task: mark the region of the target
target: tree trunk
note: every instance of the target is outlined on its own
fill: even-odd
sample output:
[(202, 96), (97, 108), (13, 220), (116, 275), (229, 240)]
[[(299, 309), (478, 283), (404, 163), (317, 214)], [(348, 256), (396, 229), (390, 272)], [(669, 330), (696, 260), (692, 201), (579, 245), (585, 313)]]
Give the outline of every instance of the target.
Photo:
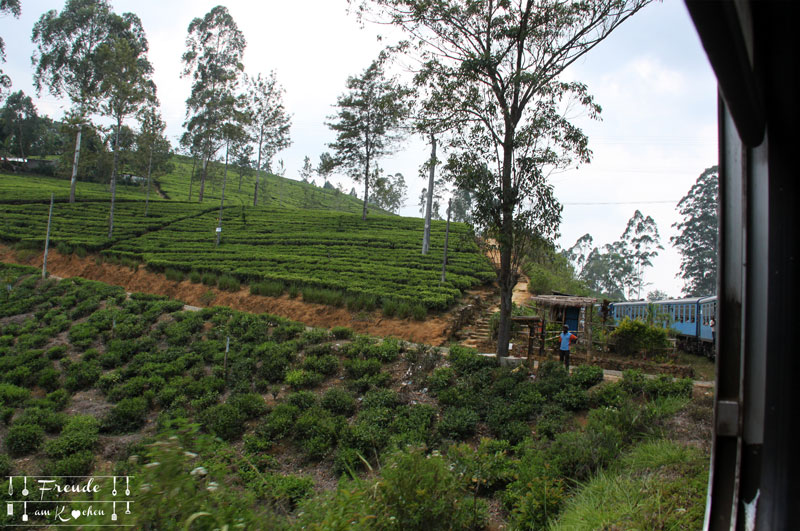
[(436, 153), (436, 141), (435, 136), (431, 133), (431, 157), (429, 173), (429, 182), (426, 206), (424, 231), (422, 253), (424, 255), (428, 254), (430, 243), (430, 234), (434, 181)]
[(449, 234), (450, 221), (451, 209), (451, 201), (449, 201), (447, 211), (447, 219), (445, 236), (443, 256), (442, 272), (440, 281), (443, 283), (446, 281), (446, 275), (447, 257)]
[(220, 209), (219, 213), (218, 226), (216, 233), (216, 246), (218, 246), (220, 242), (221, 233), (222, 227), (222, 219), (224, 203), (224, 196), (227, 178), (228, 161), (228, 157), (229, 147), (226, 143), (226, 150), (224, 172), (223, 183), (221, 193)]
[(114, 215), (114, 211), (116, 188), (116, 177), (119, 149), (119, 137), (121, 126), (121, 119), (118, 119), (117, 128), (115, 136), (115, 140), (113, 160), (111, 179), (111, 203), (109, 221), (109, 227), (108, 238), (111, 238), (113, 234)]
[(201, 202), (203, 201), (205, 182), (207, 176), (207, 172), (208, 166), (210, 162), (210, 157), (204, 157), (203, 161), (204, 159), (201, 175), (201, 180), (199, 192), (198, 197), (198, 201)]
[(192, 187), (196, 168), (196, 164), (197, 160), (196, 156), (193, 156), (193, 164), (192, 171), (190, 175), (190, 185), (189, 190), (188, 201), (191, 201), (192, 191)]
[(47, 262), (49, 247), (49, 240), (51, 228), (52, 213), (53, 209), (54, 199), (54, 195), (55, 194), (51, 193), (51, 199), (49, 211), (45, 245), (43, 261), (42, 272), (42, 278), (45, 279), (47, 274), (46, 272), (47, 268)]
[(498, 277), (501, 298), (498, 334), (497, 358), (508, 356), (508, 346), (511, 334), (512, 293), (516, 280), (516, 276), (512, 269), (512, 252), (514, 240), (513, 210), (514, 206), (511, 185), (511, 174), (513, 159), (514, 132), (510, 124), (506, 124), (506, 131), (503, 144), (504, 154), (501, 182), (502, 186), (502, 202), (501, 207), (502, 217), (499, 237), (500, 257), (500, 269)]
[(75, 146), (70, 188), (70, 195), (69, 202), (74, 204), (75, 200), (75, 194), (79, 160), (80, 150), (80, 145), (82, 132), (82, 128), (79, 124), (78, 131), (76, 135), (76, 142)]
[(147, 177), (147, 187), (146, 198), (145, 211), (144, 215), (146, 218), (148, 214), (149, 200), (150, 191), (151, 183), (151, 177), (152, 163), (153, 153), (155, 145), (155, 141), (154, 140), (151, 146), (151, 150), (149, 156), (148, 168)]
[(362, 221), (366, 221), (367, 212), (367, 208), (369, 184), (369, 177), (370, 161), (368, 156), (366, 162), (365, 181), (365, 185), (364, 200), (362, 216)]
[(259, 181), (259, 177), (261, 169), (262, 146), (263, 138), (263, 131), (259, 133), (258, 154), (258, 159), (256, 171), (256, 179), (254, 191), (253, 202), (253, 206), (257, 206), (258, 194)]

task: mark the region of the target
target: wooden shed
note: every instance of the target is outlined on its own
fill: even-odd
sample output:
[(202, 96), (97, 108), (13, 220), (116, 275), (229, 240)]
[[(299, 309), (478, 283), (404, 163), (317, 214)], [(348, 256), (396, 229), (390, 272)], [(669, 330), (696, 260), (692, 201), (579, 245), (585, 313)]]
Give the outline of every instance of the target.
[(554, 322), (569, 326), (569, 330), (578, 336), (578, 344), (590, 347), (592, 335), (592, 320), (594, 307), (597, 302), (595, 298), (564, 295), (538, 295), (530, 298), (530, 304), (538, 311), (539, 315), (543, 317), (549, 322)]

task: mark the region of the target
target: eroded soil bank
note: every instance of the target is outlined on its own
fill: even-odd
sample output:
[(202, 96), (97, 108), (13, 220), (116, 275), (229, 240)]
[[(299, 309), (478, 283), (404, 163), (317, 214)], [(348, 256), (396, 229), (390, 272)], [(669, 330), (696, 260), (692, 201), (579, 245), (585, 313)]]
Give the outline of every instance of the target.
[[(143, 267), (133, 270), (128, 267), (107, 263), (99, 263), (94, 256), (62, 255), (51, 249), (48, 254), (48, 274), (63, 278), (79, 277), (103, 282), (122, 287), (129, 292), (141, 292), (164, 295), (193, 306), (227, 306), (237, 310), (255, 313), (269, 313), (317, 327), (330, 328), (337, 326), (347, 326), (360, 333), (384, 337), (392, 336), (409, 341), (440, 346), (447, 342), (449, 323), (448, 314), (428, 317), (422, 322), (384, 317), (380, 311), (352, 313), (346, 309), (305, 302), (298, 298), (292, 299), (286, 294), (276, 298), (250, 294), (248, 286), (236, 292), (230, 292), (184, 280), (179, 282), (169, 280), (162, 274), (150, 272)], [(43, 252), (32, 254), (28, 251), (18, 252), (0, 243), (0, 261), (42, 267)], [(209, 305), (205, 303), (209, 291), (215, 295)]]

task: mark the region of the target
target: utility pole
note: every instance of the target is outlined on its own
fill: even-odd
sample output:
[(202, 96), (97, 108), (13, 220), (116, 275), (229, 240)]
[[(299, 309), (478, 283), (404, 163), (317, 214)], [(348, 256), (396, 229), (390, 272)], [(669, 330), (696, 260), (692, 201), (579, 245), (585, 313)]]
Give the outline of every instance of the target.
[(447, 214), (447, 218), (445, 238), (443, 257), (442, 273), (441, 278), (441, 283), (445, 282), (446, 278), (447, 253), (448, 249), (449, 232), (451, 204), (451, 199), (448, 202)]

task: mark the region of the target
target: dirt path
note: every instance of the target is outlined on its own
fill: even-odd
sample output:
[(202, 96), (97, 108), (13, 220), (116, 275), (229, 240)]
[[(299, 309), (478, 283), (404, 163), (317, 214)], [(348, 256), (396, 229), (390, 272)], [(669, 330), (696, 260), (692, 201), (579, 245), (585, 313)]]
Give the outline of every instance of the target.
[[(242, 311), (274, 314), (312, 326), (331, 328), (335, 326), (347, 326), (358, 332), (383, 337), (391, 336), (417, 343), (424, 343), (438, 346), (447, 343), (448, 315), (430, 316), (421, 322), (384, 317), (379, 310), (368, 313), (353, 314), (346, 309), (305, 302), (299, 299), (290, 299), (286, 294), (277, 298), (249, 294), (248, 286), (234, 293), (187, 281), (178, 282), (167, 280), (164, 275), (151, 272), (142, 267), (135, 271), (127, 267), (106, 263), (98, 263), (93, 255), (81, 258), (75, 255), (62, 255), (51, 249), (48, 255), (48, 272), (55, 276), (65, 278), (78, 277), (95, 280), (122, 287), (128, 292), (144, 292), (168, 296), (193, 306), (205, 306), (204, 300), (208, 292), (214, 293), (211, 306), (227, 306)], [(42, 267), (43, 252), (24, 260), (19, 260), (16, 251), (0, 243), (0, 261)]]

